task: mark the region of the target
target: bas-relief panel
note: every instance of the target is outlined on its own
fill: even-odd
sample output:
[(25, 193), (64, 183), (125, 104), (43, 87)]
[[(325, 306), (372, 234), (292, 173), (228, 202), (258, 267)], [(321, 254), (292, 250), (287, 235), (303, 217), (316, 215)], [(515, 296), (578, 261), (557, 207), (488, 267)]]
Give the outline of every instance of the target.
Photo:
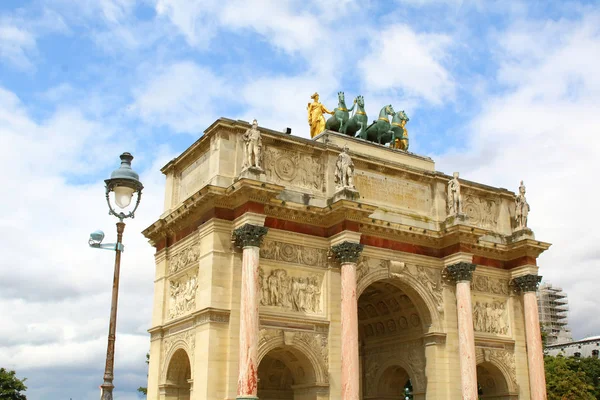
[(303, 271), (279, 269), (266, 270), (259, 266), (259, 276), (260, 304), (263, 306), (279, 308), (292, 311), (318, 314), (322, 312), (321, 302), (322, 294), (323, 274), (313, 273), (307, 273)]
[(473, 306), (473, 320), (474, 330), (478, 332), (504, 336), (509, 335), (510, 331), (508, 306), (507, 300), (509, 293), (509, 279), (494, 278), (477, 274), (474, 274), (471, 286), (473, 293), (472, 308)]
[(405, 180), (397, 179), (392, 177), (375, 175), (364, 172), (355, 175), (355, 184), (357, 189), (362, 197), (376, 204), (388, 207), (396, 207), (406, 209), (424, 214), (429, 214), (432, 206), (432, 195), (430, 186), (425, 184)]
[(197, 279), (198, 269), (196, 268), (181, 276), (176, 279), (169, 280), (169, 303), (168, 318), (171, 319), (181, 316), (194, 310), (197, 288)]
[(464, 213), (468, 216), (468, 223), (483, 228), (493, 230), (497, 228), (498, 219), (500, 211), (500, 199), (497, 199), (485, 197), (479, 197), (472, 194), (466, 194), (464, 199), (463, 208)]
[(266, 146), (263, 156), (263, 162), (268, 181), (286, 186), (293, 186), (308, 190), (315, 192), (322, 192), (325, 190), (324, 181), (324, 175), (325, 171), (322, 158), (308, 154), (295, 151), (285, 150), (270, 146)]

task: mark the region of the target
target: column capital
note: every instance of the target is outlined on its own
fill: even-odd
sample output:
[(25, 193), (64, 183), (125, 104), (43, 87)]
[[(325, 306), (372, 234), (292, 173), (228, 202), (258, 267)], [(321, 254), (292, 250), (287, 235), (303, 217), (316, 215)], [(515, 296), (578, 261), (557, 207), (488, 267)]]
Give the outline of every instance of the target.
[(538, 275), (532, 274), (528, 274), (523, 276), (515, 277), (513, 281), (516, 287), (523, 293), (528, 292), (533, 292), (537, 291), (538, 285), (543, 277)]
[(234, 230), (232, 236), (232, 240), (235, 246), (241, 248), (248, 246), (260, 247), (263, 237), (267, 234), (268, 228), (261, 226), (249, 224), (247, 223), (238, 228)]
[(338, 261), (342, 264), (347, 263), (357, 263), (362, 251), (364, 247), (363, 244), (345, 241), (331, 247), (331, 251), (335, 256)]
[(460, 262), (447, 266), (446, 268), (449, 274), (457, 283), (463, 281), (472, 281), (473, 272), (474, 272), (476, 268), (476, 264), (465, 262)]

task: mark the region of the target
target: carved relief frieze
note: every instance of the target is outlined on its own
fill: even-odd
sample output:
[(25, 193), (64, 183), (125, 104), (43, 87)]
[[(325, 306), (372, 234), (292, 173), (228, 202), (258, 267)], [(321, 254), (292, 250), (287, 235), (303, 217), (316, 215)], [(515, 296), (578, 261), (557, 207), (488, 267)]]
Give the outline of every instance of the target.
[(200, 255), (200, 249), (197, 243), (193, 243), (168, 258), (168, 264), (169, 274), (172, 274), (191, 266), (195, 263), (199, 261)]
[(379, 268), (384, 269), (388, 268), (389, 264), (389, 261), (376, 259), (367, 256), (361, 255), (357, 263), (356, 272), (356, 277), (357, 283), (371, 272)]
[(495, 229), (497, 225), (500, 209), (498, 200), (489, 198), (482, 198), (468, 193), (465, 198), (463, 205), (463, 212), (467, 215), (469, 223), (486, 229)]
[(276, 261), (280, 261), (311, 266), (326, 267), (327, 265), (327, 250), (291, 244), (268, 239), (264, 241), (260, 250), (260, 257), (262, 258)]
[(501, 335), (507, 335), (509, 330), (508, 311), (505, 302), (493, 301), (486, 302), (480, 301), (475, 301), (473, 305), (473, 320), (474, 330), (477, 332), (487, 333)]
[[(163, 341), (163, 360), (165, 355), (169, 354), (171, 350), (177, 343), (181, 343), (185, 344), (190, 352), (189, 357), (193, 357), (194, 353), (195, 345), (195, 333), (193, 329), (188, 329), (188, 330), (171, 335), (166, 336)], [(165, 360), (166, 363), (170, 360)]]
[(267, 178), (271, 182), (278, 184), (295, 186), (314, 191), (324, 191), (324, 168), (322, 159), (313, 155), (267, 146), (264, 153), (264, 166)]
[(323, 274), (310, 274), (300, 275), (300, 273), (295, 271), (293, 276), (284, 269), (275, 269), (267, 272), (261, 267), (259, 267), (259, 276), (260, 304), (263, 306), (279, 307), (288, 310), (301, 312), (318, 313), (322, 312), (321, 305), (321, 298), (323, 278)]
[(178, 317), (194, 310), (197, 288), (197, 280), (198, 270), (197, 268), (188, 273), (175, 279), (169, 280), (169, 303), (168, 318), (171, 319)]
[(396, 263), (397, 267), (395, 267), (391, 275), (398, 274), (407, 274), (411, 276), (421, 283), (429, 294), (430, 293), (436, 305), (438, 312), (443, 313), (444, 310), (443, 305), (443, 289), (442, 274), (440, 270), (432, 268), (404, 263)]
[(487, 362), (491, 362), (493, 361), (505, 367), (511, 381), (514, 387), (518, 387), (517, 381), (515, 357), (514, 353), (506, 350), (498, 349), (491, 349), (478, 347), (476, 350), (478, 356), (483, 357), (483, 360)]
[(509, 295), (509, 279), (493, 278), (481, 275), (475, 274), (474, 275), (471, 285), (471, 290), (480, 292), (484, 292), (491, 293), (497, 295)]

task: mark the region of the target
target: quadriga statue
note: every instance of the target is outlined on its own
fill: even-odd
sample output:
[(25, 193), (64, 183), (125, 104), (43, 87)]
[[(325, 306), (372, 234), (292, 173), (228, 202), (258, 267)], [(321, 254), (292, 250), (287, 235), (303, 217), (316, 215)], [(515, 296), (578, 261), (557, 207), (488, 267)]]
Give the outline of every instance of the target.
[(376, 142), (380, 144), (384, 144), (394, 142), (395, 138), (395, 133), (390, 129), (391, 127), (388, 116), (396, 113), (391, 105), (387, 105), (382, 107), (379, 113), (378, 119), (371, 124), (360, 138), (365, 139), (372, 142)]
[(346, 129), (344, 133), (350, 136), (354, 137), (358, 133), (359, 137), (364, 136), (367, 127), (368, 119), (364, 106), (364, 99), (362, 95), (358, 95), (354, 102), (357, 108), (355, 113), (348, 121), (346, 125)]
[(342, 133), (346, 134), (347, 125), (349, 118), (349, 111), (353, 110), (355, 105), (353, 104), (352, 108), (348, 110), (345, 103), (345, 97), (344, 92), (339, 91), (338, 94), (338, 106), (334, 109), (332, 117), (328, 118), (325, 128), (331, 130)]
[(409, 144), (408, 134), (407, 130), (405, 126), (409, 119), (405, 112), (403, 110), (395, 113), (392, 119), (391, 129), (394, 133), (395, 139), (392, 143), (392, 147), (398, 149), (404, 150), (408, 150)]

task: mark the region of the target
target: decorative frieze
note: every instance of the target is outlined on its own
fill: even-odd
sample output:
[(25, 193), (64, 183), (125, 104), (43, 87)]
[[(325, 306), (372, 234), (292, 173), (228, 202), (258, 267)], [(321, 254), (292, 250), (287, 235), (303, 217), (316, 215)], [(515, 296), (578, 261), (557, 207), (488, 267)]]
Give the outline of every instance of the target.
[(229, 310), (224, 310), (204, 309), (200, 314), (196, 316), (195, 323), (196, 326), (202, 325), (208, 323), (229, 323)]
[(471, 290), (481, 292), (491, 293), (493, 294), (506, 296), (510, 294), (509, 287), (509, 279), (493, 278), (476, 274), (474, 274), (473, 279), (471, 286)]
[(514, 278), (513, 282), (517, 289), (523, 292), (533, 292), (537, 291), (538, 286), (542, 279), (542, 276), (531, 274), (526, 275)]
[(487, 229), (496, 229), (500, 209), (498, 200), (489, 198), (484, 198), (472, 195), (467, 195), (463, 207), (465, 213), (470, 224)]
[(267, 275), (263, 269), (259, 267), (260, 304), (264, 306), (273, 306), (295, 311), (304, 312), (321, 313), (321, 288), (323, 279), (322, 275), (312, 274), (302, 277), (288, 275), (287, 271), (283, 269), (277, 269), (273, 270)]
[(380, 268), (383, 269), (387, 269), (389, 266), (389, 260), (379, 260), (371, 258), (367, 256), (362, 255), (359, 259), (356, 270), (356, 278), (357, 282), (358, 282), (372, 271)]
[(443, 312), (443, 288), (441, 272), (437, 269), (402, 263), (398, 263), (398, 267), (395, 273), (407, 274), (418, 280), (431, 295), (435, 301), (438, 312)]
[(364, 247), (362, 244), (346, 241), (331, 247), (331, 251), (336, 258), (340, 264), (349, 263), (357, 263)]
[(479, 332), (503, 335), (507, 335), (509, 329), (507, 308), (505, 303), (496, 301), (492, 302), (484, 302), (476, 301), (473, 307), (473, 317), (474, 331)]
[(455, 264), (447, 266), (446, 269), (451, 277), (457, 282), (466, 281), (471, 281), (476, 265), (471, 263), (464, 262), (460, 262)]
[(172, 348), (179, 342), (184, 343), (191, 352), (191, 354), (187, 354), (191, 357), (193, 357), (195, 346), (195, 331), (192, 329), (188, 329), (188, 330), (172, 335), (167, 336), (164, 338), (163, 345), (164, 354), (169, 354)]
[(281, 242), (273, 240), (265, 240), (260, 250), (260, 257), (265, 259), (306, 265), (310, 266), (327, 267), (327, 250)]
[(232, 240), (235, 246), (239, 248), (243, 248), (249, 246), (260, 247), (262, 241), (268, 230), (266, 227), (249, 224), (246, 224), (234, 230), (232, 236)]
[(190, 273), (178, 278), (178, 279), (169, 281), (170, 290), (169, 305), (169, 310), (168, 317), (171, 319), (178, 317), (195, 309), (195, 301), (197, 289), (197, 279), (198, 269), (196, 269)]
[(176, 253), (168, 258), (168, 269), (170, 274), (172, 274), (191, 266), (198, 262), (200, 257), (200, 251), (199, 247), (195, 242), (187, 247)]

